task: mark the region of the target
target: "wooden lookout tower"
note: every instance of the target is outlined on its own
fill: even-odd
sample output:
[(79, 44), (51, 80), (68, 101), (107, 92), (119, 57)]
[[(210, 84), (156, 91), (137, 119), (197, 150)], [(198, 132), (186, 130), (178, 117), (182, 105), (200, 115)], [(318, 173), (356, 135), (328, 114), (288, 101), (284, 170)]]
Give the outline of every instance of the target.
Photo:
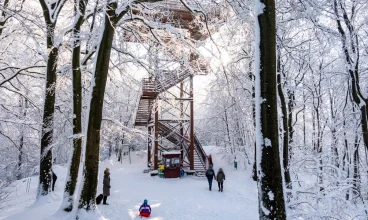
[[(141, 83), (140, 94), (134, 122), (135, 126), (143, 126), (148, 128), (148, 140), (147, 144), (148, 156), (147, 164), (157, 170), (162, 153), (171, 150), (176, 150), (180, 152), (180, 160), (181, 166), (186, 167), (199, 174), (203, 174), (206, 169), (206, 162), (207, 156), (194, 132), (194, 106), (193, 99), (194, 95), (193, 84), (193, 76), (200, 73), (205, 74), (209, 72), (209, 63), (192, 50), (187, 51), (188, 62), (184, 65), (180, 58), (174, 67), (157, 69), (155, 75), (143, 79)], [(171, 20), (160, 16), (160, 21), (169, 23), (176, 28), (187, 31), (189, 40), (193, 42), (204, 41), (209, 35), (206, 22), (212, 19), (221, 19), (221, 15), (220, 10), (213, 8), (206, 14), (194, 14), (178, 0), (174, 1), (164, 1), (165, 9), (170, 12)], [(175, 46), (168, 53), (175, 57), (177, 53)], [(169, 43), (172, 39), (168, 36), (165, 41)], [(141, 13), (137, 11), (133, 13)]]

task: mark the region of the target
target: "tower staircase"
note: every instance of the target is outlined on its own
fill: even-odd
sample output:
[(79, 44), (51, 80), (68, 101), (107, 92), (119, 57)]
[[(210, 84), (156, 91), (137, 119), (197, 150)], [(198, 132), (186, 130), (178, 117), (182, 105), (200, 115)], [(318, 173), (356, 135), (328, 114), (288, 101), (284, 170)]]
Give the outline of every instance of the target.
[[(158, 95), (168, 90), (193, 75), (193, 68), (185, 68), (183, 69), (179, 69), (172, 71), (168, 71), (164, 70), (161, 75), (161, 77), (143, 79), (141, 83), (141, 91), (136, 109), (135, 122), (134, 121), (135, 126), (148, 126), (152, 121), (152, 117), (155, 101), (158, 97)], [(190, 142), (187, 137), (183, 137), (177, 129), (170, 124), (170, 122), (164, 122), (158, 121), (158, 131), (160, 136), (163, 137), (176, 146), (183, 150), (182, 166), (187, 167), (190, 165), (189, 158), (189, 144)], [(197, 137), (194, 134), (194, 169), (196, 172), (197, 176), (203, 176), (206, 170), (206, 154), (201, 145)], [(198, 65), (196, 70), (207, 71), (206, 67)], [(158, 150), (163, 151), (167, 151), (162, 146), (158, 146)]]
[(200, 62), (192, 62), (191, 68), (187, 68), (174, 70), (163, 70), (161, 76), (157, 76), (156, 78), (146, 78), (142, 79), (140, 91), (141, 91), (137, 101), (139, 104), (137, 105), (135, 121), (135, 126), (147, 126), (150, 119), (154, 101), (160, 93), (162, 93), (168, 90), (178, 84), (192, 75), (193, 75), (193, 70), (199, 70), (203, 72), (207, 72), (208, 70), (205, 59)]
[[(189, 140), (185, 137), (183, 137), (177, 129), (169, 124), (170, 123), (160, 122), (159, 120), (158, 128), (160, 136), (163, 137), (169, 141), (177, 146), (182, 146), (184, 150), (183, 155), (183, 163), (184, 167), (189, 165), (189, 161), (186, 161), (185, 158), (189, 158)], [(197, 175), (203, 175), (206, 171), (206, 158), (207, 158), (206, 154), (201, 145), (197, 137), (194, 134), (194, 170), (196, 171)]]
[[(228, 14), (225, 10), (210, 2), (201, 4), (206, 4), (208, 6), (205, 14), (193, 13), (187, 6), (196, 7), (198, 6), (196, 1), (190, 1), (184, 6), (180, 1), (170, 0), (165, 0), (161, 3), (156, 5), (158, 10), (153, 13), (148, 10), (144, 10), (144, 7), (137, 7), (132, 10), (132, 14), (143, 16), (147, 15), (151, 18), (162, 23), (169, 23), (174, 27), (186, 31), (192, 41), (189, 45), (182, 45), (182, 39), (177, 39), (177, 36), (169, 31), (163, 31), (157, 32), (157, 36), (166, 44), (165, 54), (175, 59), (168, 61), (180, 63), (180, 68), (174, 69), (161, 70), (155, 77), (146, 78), (142, 80), (140, 94), (138, 97), (134, 125), (148, 127), (148, 164), (150, 164), (151, 151), (154, 141), (153, 153), (155, 170), (157, 169), (158, 155), (158, 150), (163, 151), (167, 151), (166, 147), (158, 144), (159, 136), (166, 139), (182, 151), (182, 165), (185, 166), (189, 165), (197, 174), (204, 174), (206, 167), (206, 162), (207, 156), (194, 132), (193, 81), (193, 77), (194, 73), (209, 73), (209, 63), (201, 57), (192, 49), (196, 47), (196, 41), (203, 41), (210, 36), (209, 30), (217, 31), (217, 27), (208, 24), (213, 19), (226, 21)], [(127, 41), (140, 43), (145, 41), (146, 37), (151, 31), (138, 23), (131, 30), (126, 31), (124, 36)], [(169, 105), (169, 109), (164, 105), (160, 106), (167, 109), (160, 111), (162, 117), (170, 116), (165, 121), (164, 119), (158, 120), (159, 116), (158, 100)], [(188, 59), (183, 66), (182, 59), (176, 60), (177, 57), (181, 58), (183, 53), (189, 52)], [(168, 102), (170, 99), (160, 95), (160, 94), (166, 92), (164, 96), (173, 97), (174, 102), (181, 102), (176, 106)], [(137, 36), (134, 31), (139, 31), (142, 36)], [(177, 46), (181, 45), (188, 50), (183, 50)], [(180, 89), (180, 97), (177, 94), (176, 88)], [(184, 108), (184, 102), (189, 104)], [(167, 62), (164, 58), (163, 62)], [(193, 152), (189, 151), (193, 148)], [(172, 126), (174, 124), (179, 126)]]

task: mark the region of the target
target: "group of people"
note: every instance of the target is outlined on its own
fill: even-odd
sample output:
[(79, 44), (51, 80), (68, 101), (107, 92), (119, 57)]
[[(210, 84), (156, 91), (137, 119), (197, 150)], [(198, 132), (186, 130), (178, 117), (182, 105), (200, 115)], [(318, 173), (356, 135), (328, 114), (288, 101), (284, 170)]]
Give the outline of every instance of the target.
[[(219, 169), (216, 175), (213, 169), (213, 163), (211, 155), (210, 154), (208, 158), (209, 166), (209, 167), (206, 172), (206, 176), (209, 184), (209, 190), (212, 191), (212, 183), (214, 178), (217, 181), (218, 185), (218, 190), (219, 192), (223, 192), (223, 184), (225, 180), (225, 174), (222, 168), (219, 168)], [(107, 197), (110, 196), (110, 187), (111, 189), (110, 180), (110, 173), (109, 168), (106, 168), (104, 172), (103, 185), (103, 203), (104, 205), (108, 205), (107, 201)], [(151, 213), (151, 208), (148, 204), (148, 202), (146, 198), (143, 203), (139, 208), (140, 216), (147, 217), (149, 217)]]
[[(107, 197), (110, 196), (110, 187), (111, 189), (110, 180), (110, 173), (109, 168), (106, 168), (104, 172), (103, 187), (103, 204), (106, 205), (110, 205), (105, 201), (107, 201)], [(143, 203), (139, 208), (140, 216), (147, 217), (149, 217), (151, 213), (151, 208), (148, 204), (148, 200), (146, 198)]]
[(209, 186), (209, 190), (212, 191), (212, 183), (214, 178), (217, 181), (219, 190), (217, 191), (222, 192), (223, 192), (223, 185), (225, 178), (225, 173), (224, 173), (222, 168), (219, 168), (219, 169), (216, 176), (215, 173), (215, 171), (213, 169), (213, 164), (212, 157), (210, 154), (208, 157), (209, 167), (206, 172), (206, 176), (208, 181)]

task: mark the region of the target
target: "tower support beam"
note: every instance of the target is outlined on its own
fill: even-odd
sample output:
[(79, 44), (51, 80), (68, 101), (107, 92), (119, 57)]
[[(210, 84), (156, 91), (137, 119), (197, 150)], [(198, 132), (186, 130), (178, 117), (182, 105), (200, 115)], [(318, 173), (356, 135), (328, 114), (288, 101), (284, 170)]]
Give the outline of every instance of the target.
[(155, 107), (154, 128), (154, 168), (155, 170), (158, 169), (158, 132), (158, 104), (156, 101)]
[[(190, 168), (192, 170), (194, 170), (194, 104), (192, 100), (190, 103), (190, 148), (189, 152)], [(190, 78), (190, 98), (193, 98), (193, 75), (191, 75)]]

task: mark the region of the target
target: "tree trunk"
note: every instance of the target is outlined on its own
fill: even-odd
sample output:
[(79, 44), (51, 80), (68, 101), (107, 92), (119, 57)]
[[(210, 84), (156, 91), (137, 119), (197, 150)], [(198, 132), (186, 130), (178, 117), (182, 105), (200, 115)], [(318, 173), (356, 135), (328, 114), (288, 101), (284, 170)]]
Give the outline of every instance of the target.
[(258, 16), (258, 22), (256, 29), (260, 36), (259, 48), (256, 49), (260, 57), (256, 57), (259, 61), (259, 75), (256, 75), (256, 88), (257, 138), (257, 157), (261, 160), (256, 162), (260, 165), (258, 169), (259, 174), (258, 178), (259, 194), (259, 213), (260, 219), (286, 219), (285, 204), (284, 200), (283, 187), (279, 149), (278, 119), (277, 110), (277, 98), (276, 59), (276, 29), (275, 4), (275, 0), (260, 0), (264, 5), (263, 11)]
[(100, 132), (102, 120), (102, 115), (104, 96), (108, 72), (112, 45), (116, 22), (116, 14), (117, 2), (108, 3), (104, 24), (104, 29), (100, 44), (99, 46), (94, 74), (92, 93), (89, 110), (88, 120), (88, 125), (86, 139), (85, 159), (84, 178), (84, 183), (79, 203), (79, 208), (91, 209), (95, 209), (95, 199), (98, 181), (99, 155)]
[(348, 142), (345, 127), (346, 129), (346, 124), (345, 113), (344, 115), (343, 127), (344, 135), (343, 133), (344, 137), (344, 152), (342, 160), (342, 170), (345, 171), (346, 167), (346, 160), (347, 162), (349, 157), (348, 154), (349, 156)]
[[(77, 182), (81, 155), (82, 137), (81, 139), (82, 127), (82, 87), (81, 76), (80, 53), (81, 47), (79, 38), (81, 25), (83, 24), (84, 17), (86, 6), (88, 2), (87, 0), (76, 0), (75, 4), (75, 11), (76, 21), (75, 25), (73, 29), (73, 36), (74, 42), (72, 54), (72, 61), (73, 83), (73, 112), (74, 116), (73, 121), (73, 153), (69, 169), (69, 172), (64, 192), (64, 201), (65, 205), (64, 210), (66, 211), (70, 211), (73, 209), (74, 199), (74, 195)], [(80, 6), (78, 10), (77, 4)]]
[(353, 154), (353, 191), (354, 195), (359, 195), (360, 193), (360, 187), (359, 182), (360, 184), (359, 166), (359, 148), (360, 142), (358, 134), (358, 132), (355, 137), (354, 151)]
[[(2, 20), (0, 22), (0, 36), (1, 36), (6, 23), (7, 19), (5, 11), (2, 11), (0, 18), (1, 16)], [(9, 4), (9, 0), (5, 0), (3, 4), (3, 8), (7, 9), (5, 8), (7, 8)]]
[[(288, 116), (286, 102), (281, 82), (281, 75), (282, 74), (278, 73), (277, 78), (278, 95), (279, 95), (281, 105), (282, 115), (283, 135), (282, 133), (283, 141), (283, 161), (284, 171), (285, 183), (286, 187), (291, 189), (291, 181), (289, 169), (289, 135), (288, 120)], [(278, 61), (278, 67), (279, 65), (279, 61)]]
[[(255, 78), (251, 71), (248, 73), (248, 76), (252, 83), (252, 116), (254, 128), (256, 128), (256, 116), (255, 99)], [(252, 172), (252, 178), (255, 182), (256, 181), (258, 180), (257, 169), (257, 151), (256, 140), (254, 143), (254, 160)], [(249, 65), (249, 69), (251, 70), (252, 68), (251, 62)]]
[[(346, 132), (346, 119), (345, 112), (345, 108), (344, 106), (343, 113), (343, 122), (344, 140), (344, 154), (342, 160), (342, 169), (347, 172), (347, 177), (346, 175), (347, 182), (349, 185), (350, 175), (350, 159), (348, 142)], [(350, 189), (348, 189), (346, 193), (346, 200), (349, 200), (349, 195)], [(345, 107), (346, 105), (347, 100), (346, 98)]]
[(47, 48), (49, 52), (48, 57), (46, 75), (46, 83), (45, 94), (44, 107), (41, 140), (40, 165), (40, 170), (38, 195), (47, 195), (50, 187), (51, 179), (52, 157), (52, 149), (53, 127), (55, 96), (55, 91), (57, 75), (56, 75), (58, 56), (59, 49), (53, 45), (54, 37), (55, 23), (46, 22), (47, 28)]
[[(19, 150), (18, 155), (18, 162), (17, 166), (18, 164), (17, 175), (17, 180), (18, 180), (22, 179), (22, 175), (21, 171), (23, 158), (23, 154), (24, 138), (24, 134), (22, 130), (21, 134), (19, 147), (18, 152)], [(24, 129), (23, 127), (22, 129)]]
[[(317, 105), (314, 106), (315, 117), (316, 121), (316, 130), (317, 128), (316, 135), (316, 139), (317, 137), (316, 144), (317, 154), (319, 158), (319, 161), (317, 173), (317, 180), (320, 185), (323, 183), (323, 162), (322, 153), (323, 149), (321, 143), (321, 139), (322, 135), (320, 121), (320, 102), (321, 104), (320, 95), (321, 94), (320, 92), (316, 94), (317, 98)], [(321, 191), (325, 188), (321, 187), (320, 186), (320, 191)]]
[[(342, 50), (345, 56), (346, 70), (350, 77), (351, 81), (351, 93), (353, 100), (356, 105), (360, 107), (361, 115), (360, 113), (363, 141), (365, 146), (368, 150), (368, 133), (367, 110), (367, 106), (368, 100), (366, 96), (361, 92), (359, 81), (359, 61), (360, 57), (359, 50), (355, 49), (359, 46), (359, 39), (354, 26), (353, 27), (354, 21), (349, 20), (356, 16), (348, 16), (346, 6), (336, 0), (334, 0), (334, 11), (336, 18), (336, 22), (338, 31), (340, 35)], [(345, 32), (342, 25), (342, 20), (348, 30), (348, 36)], [(342, 16), (339, 15), (340, 8), (342, 12)], [(349, 36), (349, 39), (346, 37)]]
[(334, 166), (339, 167), (339, 163), (338, 148), (337, 138), (336, 129), (336, 118), (334, 110), (335, 109), (334, 105), (334, 101), (332, 95), (332, 91), (329, 91), (330, 105), (330, 111), (332, 123), (332, 127), (331, 131), (332, 135), (332, 143), (331, 147), (332, 157), (332, 164), (334, 164)]
[(252, 178), (254, 181), (258, 181), (257, 168), (257, 159), (256, 161), (257, 155), (257, 151), (256, 147), (257, 149), (256, 143), (254, 143), (254, 160), (252, 172)]
[[(21, 124), (20, 141), (18, 151), (18, 167), (17, 178), (18, 180), (22, 179), (22, 175), (21, 170), (23, 163), (23, 157), (24, 151), (23, 153), (24, 143), (24, 132), (25, 126)], [(24, 99), (24, 105), (22, 101), (24, 97), (20, 97), (20, 107), (21, 111), (22, 119), (25, 119), (27, 115), (28, 101), (27, 99)]]
[[(46, 26), (46, 36), (47, 34), (46, 42), (48, 54), (47, 60), (46, 75), (45, 91), (44, 100), (44, 106), (41, 136), (40, 168), (39, 184), (38, 189), (38, 197), (47, 195), (49, 191), (51, 182), (52, 154), (52, 148), (53, 128), (55, 104), (55, 92), (57, 76), (56, 74), (58, 58), (59, 49), (59, 45), (54, 45), (55, 41), (55, 29), (58, 16), (61, 10), (65, 3), (64, 1), (58, 1), (52, 4), (50, 9), (49, 6), (49, 2), (45, 2), (44, 0), (39, 0), (40, 4), (41, 5)], [(52, 15), (50, 15), (50, 10), (54, 9), (57, 4), (60, 9), (56, 12), (52, 12)]]
[(227, 111), (225, 106), (224, 111), (224, 116), (226, 128), (228, 141), (230, 146), (231, 154), (234, 155), (233, 148), (233, 144), (231, 142), (229, 127), (228, 120)]
[(292, 150), (291, 146), (293, 142), (293, 136), (294, 132), (293, 125), (293, 119), (292, 114), (294, 109), (295, 103), (295, 96), (294, 91), (288, 90), (288, 132), (289, 138), (288, 142), (289, 146), (289, 158), (290, 158), (292, 154)]

